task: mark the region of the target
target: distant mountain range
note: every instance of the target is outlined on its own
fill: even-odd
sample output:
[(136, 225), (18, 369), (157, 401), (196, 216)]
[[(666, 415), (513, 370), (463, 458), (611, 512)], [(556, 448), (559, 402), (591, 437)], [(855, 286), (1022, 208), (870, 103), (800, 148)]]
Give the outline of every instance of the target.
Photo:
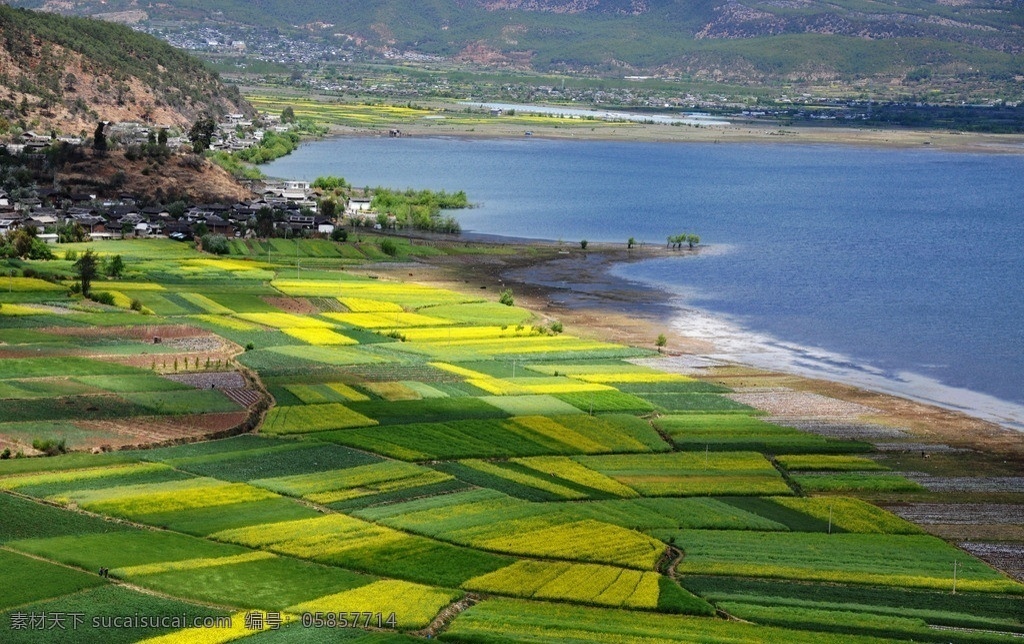
[(216, 21), (303, 32), (310, 38), (331, 39), (394, 52), (412, 52), (496, 66), (614, 74), (659, 74), (725, 82), (760, 83), (794, 80), (821, 83), (869, 78), (890, 82), (951, 79), (959, 81), (1018, 83), (1024, 76), (1024, 6), (1020, 0), (338, 0), (168, 0), (151, 4), (128, 0), (23, 0), (11, 4), (135, 21)]
[(0, 130), (6, 131), (15, 125), (47, 135), (51, 132), (92, 134), (98, 120), (142, 122), (187, 128), (203, 113), (219, 116), (229, 112), (255, 113), (234, 87), (227, 87), (198, 59), (172, 47), (156, 38), (117, 24), (22, 10), (0, 5)]

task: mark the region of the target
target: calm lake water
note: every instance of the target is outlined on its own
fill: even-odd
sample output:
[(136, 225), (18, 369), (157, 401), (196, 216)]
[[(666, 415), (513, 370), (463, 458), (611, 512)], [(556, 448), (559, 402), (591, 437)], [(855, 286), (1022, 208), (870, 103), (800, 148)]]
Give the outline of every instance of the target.
[(465, 231), (533, 238), (624, 242), (628, 237), (663, 245), (668, 235), (696, 231), (708, 247), (700, 256), (660, 259), (616, 267), (618, 276), (663, 287), (677, 296), (680, 328), (688, 334), (715, 339), (724, 357), (860, 384), (957, 407), (1024, 430), (1024, 155), (955, 154), (934, 150), (883, 150), (846, 147), (751, 144), (664, 144), (585, 141), (343, 138), (310, 143), (264, 169), (269, 175), (310, 180), (325, 174), (340, 175), (357, 185), (465, 190), (478, 208), (456, 213)]

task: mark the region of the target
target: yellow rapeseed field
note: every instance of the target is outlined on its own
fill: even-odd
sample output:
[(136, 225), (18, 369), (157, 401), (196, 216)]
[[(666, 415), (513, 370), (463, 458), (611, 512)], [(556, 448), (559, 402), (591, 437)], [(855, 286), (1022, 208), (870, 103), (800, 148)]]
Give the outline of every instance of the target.
[(191, 570), (232, 565), (267, 559), (276, 558), (275, 554), (259, 551), (255, 551), (232, 556), (190, 559), (125, 567), (111, 570), (115, 577), (123, 578), (163, 573), (172, 571)]
[(315, 328), (303, 327), (297, 328), (282, 328), (281, 331), (290, 336), (312, 345), (324, 346), (335, 345), (354, 345), (359, 343), (355, 340), (336, 332), (328, 328), (314, 327)]
[(561, 456), (513, 458), (512, 461), (540, 472), (545, 473), (618, 496), (628, 498), (640, 496), (634, 490), (605, 475), (590, 469), (567, 457)]
[(239, 313), (237, 316), (246, 320), (263, 325), (282, 329), (285, 328), (332, 328), (334, 325), (329, 322), (311, 317), (291, 314), (288, 313), (266, 312), (264, 313)]
[(457, 598), (461, 594), (456, 591), (446, 590), (398, 580), (383, 580), (365, 586), (320, 598), (290, 607), (286, 610), (293, 613), (322, 612), (355, 612), (382, 613), (385, 617), (391, 613), (395, 613), (398, 629), (414, 629), (426, 626), (442, 608)]
[(92, 481), (98, 479), (159, 471), (172, 469), (168, 466), (160, 463), (129, 463), (109, 466), (63, 471), (26, 474), (8, 476), (0, 478), (0, 489), (17, 489), (25, 486)]
[(336, 299), (353, 313), (370, 313), (393, 312), (403, 312), (404, 310), (400, 305), (386, 301), (352, 297), (339, 297)]

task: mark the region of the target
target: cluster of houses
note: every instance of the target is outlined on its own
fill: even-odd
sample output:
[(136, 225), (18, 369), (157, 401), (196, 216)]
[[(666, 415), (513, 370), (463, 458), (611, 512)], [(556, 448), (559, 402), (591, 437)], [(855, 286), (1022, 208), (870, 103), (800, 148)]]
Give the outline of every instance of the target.
[[(251, 237), (255, 235), (257, 214), (266, 207), (275, 213), (274, 229), (277, 236), (294, 236), (330, 235), (336, 227), (336, 220), (318, 214), (315, 196), (306, 182), (289, 181), (266, 186), (258, 199), (230, 204), (197, 204), (187, 207), (177, 218), (164, 206), (140, 207), (129, 194), (114, 200), (99, 200), (92, 194), (65, 194), (47, 189), (39, 189), (36, 197), (14, 200), (6, 192), (0, 191), (0, 235), (20, 227), (33, 227), (43, 241), (54, 243), (58, 238), (56, 228), (71, 224), (80, 226), (90, 240), (118, 238), (166, 236), (175, 239), (191, 239), (199, 229), (229, 237)], [(348, 206), (369, 215), (369, 199), (354, 199)]]
[[(285, 133), (292, 129), (293, 125), (281, 123), (280, 115), (265, 113), (253, 120), (240, 113), (226, 114), (219, 122), (211, 142), (210, 149), (231, 152), (258, 146), (267, 132)], [(120, 145), (145, 144), (162, 130), (176, 135), (168, 137), (167, 144), (171, 150), (190, 148), (191, 144), (185, 133), (181, 133), (179, 129), (168, 125), (150, 124), (126, 121), (109, 124), (105, 131), (108, 141)], [(53, 136), (32, 131), (26, 131), (5, 146), (10, 154), (39, 152), (51, 145), (56, 141), (78, 146), (84, 143), (81, 136)]]
[[(116, 238), (164, 236), (180, 240), (191, 239), (198, 230), (233, 237), (255, 236), (257, 213), (268, 207), (274, 214), (274, 235), (285, 236), (331, 235), (337, 224), (336, 218), (320, 215), (315, 193), (305, 181), (267, 183), (257, 199), (231, 204), (197, 204), (187, 207), (183, 213), (178, 207), (173, 214), (164, 206), (140, 206), (129, 193), (114, 199), (98, 199), (96, 194), (73, 194), (49, 188), (37, 188), (31, 197), (14, 198), (0, 189), (0, 236), (20, 227), (33, 228), (44, 241), (55, 243), (58, 239), (57, 228), (76, 224), (93, 240)], [(240, 113), (226, 115), (218, 125), (211, 148), (232, 151), (258, 145), (267, 131), (286, 132), (293, 126), (281, 123), (280, 116), (266, 113), (253, 120)], [(159, 125), (122, 122), (108, 125), (106, 132), (109, 140), (121, 145), (146, 144), (161, 130), (176, 131)], [(377, 227), (381, 225), (368, 197), (354, 197), (348, 201), (346, 209), (337, 219), (347, 218), (352, 225)], [(54, 137), (27, 131), (6, 146), (11, 154), (40, 152), (55, 142)], [(166, 144), (172, 149), (189, 146), (186, 136), (170, 136)], [(82, 137), (57, 137), (56, 141), (83, 146)]]

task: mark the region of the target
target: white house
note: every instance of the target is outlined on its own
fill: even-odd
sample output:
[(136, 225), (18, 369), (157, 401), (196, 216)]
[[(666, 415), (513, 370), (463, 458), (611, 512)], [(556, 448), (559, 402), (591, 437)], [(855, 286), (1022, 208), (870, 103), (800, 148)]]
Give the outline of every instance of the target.
[(367, 212), (371, 210), (371, 206), (372, 200), (369, 198), (353, 198), (349, 200), (347, 209), (350, 213)]

